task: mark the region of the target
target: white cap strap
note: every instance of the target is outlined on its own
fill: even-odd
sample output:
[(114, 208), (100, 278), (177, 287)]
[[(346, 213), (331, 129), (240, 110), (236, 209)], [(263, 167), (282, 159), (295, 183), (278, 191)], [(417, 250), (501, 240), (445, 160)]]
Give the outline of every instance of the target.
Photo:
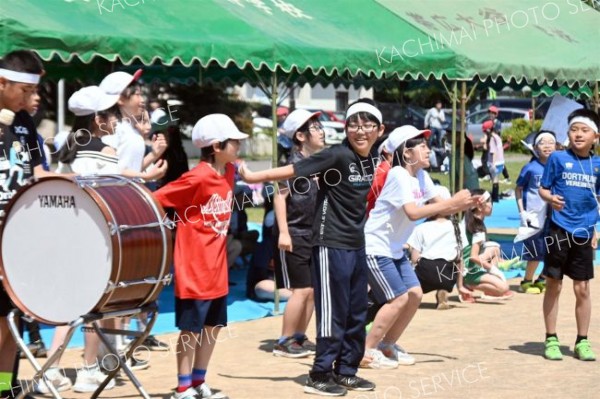
[(590, 128), (596, 133), (598, 133), (598, 127), (595, 122), (590, 119), (590, 118), (583, 116), (575, 116), (569, 123), (569, 128), (575, 123), (580, 123), (584, 124)]
[(20, 83), (33, 84), (38, 84), (40, 80), (40, 75), (36, 74), (21, 72), (10, 70), (0, 68), (0, 76), (1, 76), (11, 81)]
[(376, 117), (380, 124), (382, 121), (382, 114), (377, 108), (370, 104), (363, 102), (358, 102), (349, 107), (346, 113), (346, 120), (351, 116), (360, 112), (366, 112)]

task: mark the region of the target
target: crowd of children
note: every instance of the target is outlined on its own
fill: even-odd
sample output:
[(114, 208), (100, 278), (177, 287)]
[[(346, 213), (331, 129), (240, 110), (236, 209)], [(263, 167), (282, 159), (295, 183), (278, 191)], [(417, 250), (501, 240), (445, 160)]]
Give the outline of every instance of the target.
[[(278, 130), (295, 144), (284, 166), (255, 172), (242, 163), (237, 171), (246, 183), (280, 181), (274, 200), (277, 286), (291, 290), (280, 335), (272, 352), (278, 356), (297, 358), (315, 355), (303, 392), (340, 397), (349, 390), (374, 391), (375, 384), (357, 375), (359, 367), (390, 369), (415, 363), (415, 358), (397, 344), (420, 306), (423, 293), (436, 290), (437, 308), (449, 309), (448, 295), (456, 284), (461, 301), (475, 302), (474, 289), (484, 293), (480, 300), (504, 301), (513, 295), (498, 265), (502, 260), (499, 245), (488, 238), (485, 221), (498, 197), (498, 177), (505, 169), (502, 145), (493, 120), (484, 122), (486, 163), (492, 177), (492, 194), (482, 190), (460, 190), (452, 197), (446, 189), (436, 186), (426, 170), (430, 166), (429, 131), (403, 125), (382, 138), (385, 129), (381, 112), (370, 100), (358, 100), (346, 109), (346, 141), (324, 149), (324, 133), (318, 114), (303, 110), (291, 111)], [(198, 166), (176, 176), (153, 193), (159, 204), (186, 218), (178, 223), (174, 252), (175, 298), (175, 323), (180, 332), (177, 344), (177, 385), (171, 399), (224, 398), (224, 394), (212, 390), (206, 383), (208, 368), (219, 330), (227, 324), (228, 266), (227, 245), (233, 198), (235, 167), (241, 140), (247, 138), (225, 114), (210, 114), (199, 119), (192, 130), (192, 143), (202, 151)], [(589, 280), (593, 277), (593, 252), (598, 243), (594, 227), (598, 217), (600, 159), (592, 154), (600, 120), (595, 112), (583, 109), (569, 115), (569, 148), (555, 152), (555, 134), (542, 131), (533, 138), (534, 156), (518, 175), (516, 195), (522, 228), (531, 230), (524, 240), (527, 268), (520, 290), (531, 294), (544, 292), (543, 310), (546, 332), (544, 356), (552, 361), (563, 358), (556, 330), (558, 304), (564, 275), (571, 277), (577, 299), (575, 357), (582, 360), (596, 360), (588, 338), (591, 309)], [(138, 79), (141, 75), (116, 72), (107, 76), (98, 86), (85, 87), (70, 97), (69, 106), (77, 121), (59, 154), (59, 171), (70, 175), (105, 173), (156, 180), (164, 176), (170, 165), (162, 159), (170, 141), (161, 133), (146, 143), (151, 127)], [(5, 155), (18, 146), (36, 148), (37, 132), (26, 109), (44, 69), (34, 52), (18, 51), (5, 55), (0, 62), (0, 108), (16, 112), (15, 122), (0, 137)], [(0, 388), (2, 397), (14, 397), (18, 362), (16, 346), (8, 332), (6, 317), (12, 306), (10, 297), (0, 288)], [(86, 365), (78, 374), (73, 390), (80, 392), (94, 391), (105, 378), (98, 364), (99, 339), (88, 332), (84, 354)], [(8, 169), (4, 190), (13, 195), (28, 179), (51, 175), (41, 167), (41, 157), (33, 151), (16, 180)], [(48, 393), (48, 383), (60, 390), (71, 389), (71, 380), (52, 367), (38, 386), (38, 391)], [(367, 335), (368, 291), (378, 304)], [(316, 317), (316, 344), (305, 335), (314, 310)], [(66, 330), (59, 327), (49, 354), (55, 353)], [(534, 274), (540, 261), (544, 259), (544, 270), (536, 280)]]

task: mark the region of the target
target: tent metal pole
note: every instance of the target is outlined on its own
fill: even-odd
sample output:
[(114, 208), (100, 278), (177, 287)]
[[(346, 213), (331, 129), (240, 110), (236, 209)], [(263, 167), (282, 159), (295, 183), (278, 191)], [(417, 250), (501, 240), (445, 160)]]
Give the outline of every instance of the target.
[[(277, 120), (277, 111), (278, 89), (278, 82), (276, 69), (272, 72), (271, 91), (271, 97), (272, 119), (272, 167), (276, 167), (278, 158), (277, 149), (277, 135), (278, 131)], [(278, 315), (279, 314), (280, 296), (276, 281), (274, 281), (274, 309), (273, 314)], [(274, 192), (278, 193), (279, 189), (277, 180), (274, 182)]]
[(62, 132), (65, 128), (65, 100), (64, 102), (65, 96), (65, 80), (61, 78), (58, 82), (57, 93), (57, 99), (58, 111), (57, 120), (58, 124), (56, 133)]
[(534, 130), (536, 109), (536, 98), (537, 97), (533, 96), (533, 91), (531, 91), (532, 95), (531, 100), (531, 131), (533, 131)]
[(457, 122), (456, 118), (457, 114), (457, 101), (458, 95), (457, 86), (457, 82), (455, 79), (452, 84), (451, 100), (452, 102), (452, 139), (451, 161), (450, 180), (450, 190), (453, 195), (456, 191), (456, 151), (458, 147), (457, 144), (457, 137), (456, 132)]
[(462, 80), (461, 85), (461, 129), (460, 133), (461, 137), (460, 143), (461, 143), (459, 151), (460, 151), (459, 172), (459, 181), (458, 190), (462, 189), (464, 184), (464, 161), (465, 163), (464, 155), (464, 151), (465, 145), (464, 141), (466, 126), (466, 113), (467, 91), (467, 82)]
[(594, 85), (594, 89), (593, 93), (594, 97), (594, 104), (595, 112), (597, 112), (598, 113), (600, 109), (600, 102), (599, 85), (599, 81), (596, 81)]

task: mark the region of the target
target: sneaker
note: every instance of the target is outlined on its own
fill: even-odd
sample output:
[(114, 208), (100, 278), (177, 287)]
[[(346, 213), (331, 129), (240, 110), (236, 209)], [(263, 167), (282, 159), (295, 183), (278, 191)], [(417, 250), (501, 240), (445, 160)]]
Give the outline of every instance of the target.
[(298, 344), (311, 355), (314, 355), (316, 352), (316, 344), (308, 339), (306, 336), (302, 342), (297, 341)]
[(437, 290), (436, 295), (436, 309), (439, 310), (445, 310), (450, 309), (450, 306), (448, 302), (448, 292), (445, 290)]
[(133, 357), (127, 360), (127, 364), (131, 370), (144, 370), (150, 367), (148, 360), (143, 360), (137, 359), (133, 356)]
[(367, 380), (357, 376), (349, 376), (337, 375), (334, 379), (336, 383), (340, 386), (350, 390), (363, 391), (371, 391), (375, 389), (375, 384)]
[[(107, 377), (104, 373), (102, 373), (99, 367), (89, 369), (85, 368), (78, 370), (76, 380), (73, 386), (73, 391), (82, 393), (89, 392), (94, 392)], [(111, 389), (115, 387), (115, 380), (111, 379), (104, 389), (107, 390)]]
[(416, 362), (415, 358), (406, 352), (403, 348), (396, 344), (391, 345), (383, 342), (379, 343), (378, 348), (387, 358), (397, 362), (400, 365), (414, 365)]
[(198, 398), (207, 399), (228, 399), (228, 397), (224, 394), (220, 392), (216, 392), (212, 391), (210, 387), (205, 383), (204, 383), (194, 389), (197, 391)]
[(508, 185), (512, 184), (511, 180), (507, 178), (503, 179), (501, 182), (504, 184), (510, 184)]
[(398, 367), (398, 362), (392, 359), (385, 356), (380, 350), (376, 349), (368, 349), (360, 363), (360, 367), (366, 368), (379, 369), (394, 369)]
[(498, 262), (497, 267), (499, 269), (505, 271), (516, 268), (515, 265), (519, 263), (520, 261), (519, 257), (516, 257), (511, 259)]
[(487, 295), (483, 295), (479, 298), (477, 298), (477, 302), (488, 303), (492, 303), (501, 302), (512, 299), (513, 295), (514, 297), (514, 292), (511, 290), (509, 290), (500, 296)]
[(587, 339), (582, 339), (579, 343), (575, 345), (574, 354), (575, 352), (574, 358), (584, 361), (595, 361), (596, 359), (595, 353), (592, 351), (590, 343)]
[[(42, 340), (38, 340), (36, 341), (31, 343), (27, 345), (28, 348), (35, 358), (46, 358), (47, 356), (47, 350)], [(20, 352), (20, 358), (25, 360), (26, 356), (24, 352)]]
[(546, 283), (545, 279), (541, 278), (539, 278), (534, 282), (534, 286), (535, 286), (540, 289), (541, 294), (542, 293), (544, 292), (546, 287)]
[(194, 388), (190, 387), (185, 391), (183, 392), (174, 392), (170, 399), (199, 399), (198, 393), (197, 392)]
[(311, 354), (309, 351), (299, 344), (296, 341), (293, 337), (289, 337), (283, 344), (275, 343), (273, 350), (273, 355), (275, 356), (293, 358), (300, 358), (307, 357)]
[(343, 396), (347, 394), (347, 389), (340, 385), (335, 382), (331, 376), (328, 376), (320, 379), (316, 378), (314, 379), (309, 376), (303, 389), (305, 393), (314, 394), (324, 396)]
[[(549, 360), (562, 360), (563, 357), (560, 348), (560, 344), (557, 337), (548, 337), (545, 342), (545, 346), (544, 357)], [(576, 354), (577, 357), (577, 351)]]
[(61, 371), (57, 368), (51, 368), (45, 372), (45, 378), (40, 378), (35, 384), (35, 392), (43, 394), (51, 393), (48, 386), (45, 380), (46, 379), (51, 383), (58, 392), (69, 390), (72, 386), (71, 380), (61, 373)]
[(170, 346), (166, 343), (158, 340), (155, 336), (151, 335), (150, 335), (143, 341), (142, 345), (151, 350), (162, 351), (168, 351), (170, 350)]
[(542, 292), (539, 287), (538, 287), (531, 281), (522, 281), (520, 285), (520, 290), (522, 293), (531, 294), (539, 294)]

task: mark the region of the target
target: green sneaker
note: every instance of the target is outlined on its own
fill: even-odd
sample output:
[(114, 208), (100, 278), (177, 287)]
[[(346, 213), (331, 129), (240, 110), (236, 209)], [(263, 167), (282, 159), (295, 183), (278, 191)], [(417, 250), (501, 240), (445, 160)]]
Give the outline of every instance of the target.
[(544, 357), (549, 360), (562, 360), (563, 357), (560, 348), (560, 344), (557, 337), (548, 337), (545, 342), (545, 348)]
[(516, 257), (511, 259), (499, 262), (498, 263), (497, 265), (498, 269), (505, 271), (512, 269), (515, 264), (519, 263), (519, 259), (520, 258)]
[(533, 282), (529, 281), (522, 281), (520, 285), (520, 290), (522, 293), (531, 294), (540, 294), (542, 291)]
[(539, 279), (539, 278), (532, 284), (539, 289), (542, 294), (545, 291), (546, 287), (546, 281), (543, 279)]
[(593, 351), (592, 351), (590, 343), (587, 339), (582, 339), (579, 343), (575, 345), (575, 358), (584, 361), (595, 361), (596, 357)]

